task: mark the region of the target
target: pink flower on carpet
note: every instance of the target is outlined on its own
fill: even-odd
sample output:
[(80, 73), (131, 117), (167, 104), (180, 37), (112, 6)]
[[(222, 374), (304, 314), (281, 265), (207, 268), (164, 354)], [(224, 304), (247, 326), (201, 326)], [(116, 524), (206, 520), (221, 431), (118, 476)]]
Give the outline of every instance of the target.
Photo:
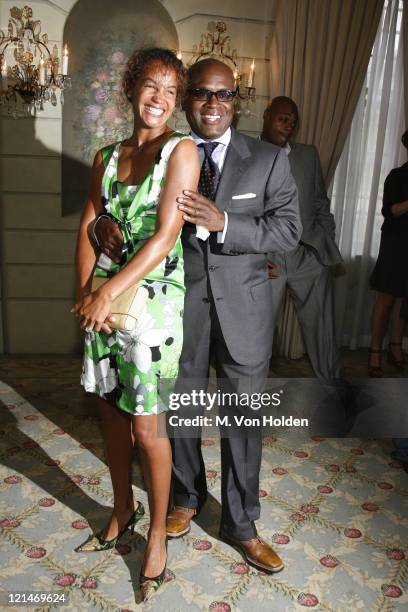
[(100, 478), (88, 478), (87, 480), (87, 484), (90, 485), (99, 485), (100, 483)]
[(339, 465), (335, 464), (331, 464), (327, 466), (327, 470), (331, 472), (339, 472), (340, 470), (340, 469)]
[(216, 477), (217, 475), (217, 471), (213, 470), (207, 470), (206, 474), (207, 478), (211, 479)]
[(372, 502), (365, 502), (361, 505), (362, 509), (363, 509), (367, 511), (374, 512), (378, 510), (379, 508), (380, 507), (376, 504)]
[(270, 444), (275, 442), (276, 440), (276, 438), (271, 436), (265, 436), (263, 439), (263, 443), (266, 444)]
[(396, 560), (401, 560), (405, 559), (405, 555), (404, 551), (400, 549), (395, 548), (393, 549), (388, 549), (386, 554), (389, 559)]
[(18, 407), (14, 404), (7, 404), (7, 408), (10, 410), (13, 410), (17, 408)]
[(168, 568), (166, 568), (165, 579), (165, 583), (167, 583), (175, 579), (175, 575), (173, 571)]
[(354, 448), (350, 450), (350, 454), (351, 453), (355, 455), (364, 455), (364, 450), (360, 448)]
[(206, 551), (212, 548), (212, 543), (206, 540), (195, 540), (195, 542), (193, 544), (193, 548), (196, 550), (202, 551)]
[(385, 596), (393, 598), (397, 598), (401, 596), (402, 595), (402, 591), (400, 587), (396, 585), (390, 584), (384, 584), (380, 587), (382, 591)]
[(230, 612), (231, 608), (228, 603), (224, 602), (215, 601), (210, 604), (209, 609), (210, 610), (214, 612)]
[(18, 484), (22, 482), (22, 478), (19, 476), (15, 474), (13, 475), (11, 475), (3, 479), (6, 484)]
[(52, 433), (56, 435), (64, 435), (65, 433), (64, 429), (58, 428), (54, 430), (53, 431)]
[(1, 520), (0, 521), (0, 527), (7, 528), (14, 528), (18, 527), (21, 523), (17, 519), (13, 518), (5, 518)]
[(307, 452), (303, 451), (296, 451), (292, 454), (297, 457), (300, 458), (305, 458), (309, 456)]
[(46, 555), (46, 551), (44, 548), (40, 547), (30, 547), (25, 553), (26, 556), (30, 558), (36, 559), (44, 557)]
[(276, 467), (272, 469), (272, 472), (277, 475), (286, 475), (288, 472), (284, 468), (280, 467)]
[(306, 520), (306, 516), (303, 514), (299, 512), (297, 512), (290, 515), (290, 519), (298, 522)]
[(232, 566), (232, 572), (236, 574), (243, 575), (248, 573), (249, 571), (249, 567), (246, 563), (240, 562), (236, 563)]
[(381, 489), (384, 490), (389, 490), (393, 488), (393, 486), (391, 483), (383, 481), (384, 482), (379, 482), (377, 486)]
[(81, 586), (83, 587), (81, 588), (92, 589), (96, 589), (98, 585), (97, 581), (95, 577), (88, 577), (84, 579)]
[(311, 504), (304, 504), (306, 505), (302, 505), (300, 509), (305, 513), (319, 513), (319, 509), (318, 506)]
[(69, 573), (67, 574), (62, 574), (58, 576), (54, 579), (54, 584), (57, 584), (62, 587), (71, 586), (75, 583), (76, 579), (76, 575)]
[(327, 485), (322, 485), (318, 486), (318, 491), (323, 494), (329, 494), (333, 492), (333, 488)]
[(80, 443), (79, 446), (82, 449), (88, 449), (92, 448), (92, 444), (90, 443), (82, 442), (84, 443)]
[(41, 507), (50, 507), (54, 505), (55, 504), (55, 500), (53, 498), (49, 498), (45, 497), (39, 500), (38, 505)]
[(202, 439), (201, 445), (204, 446), (213, 446), (215, 444), (214, 440), (208, 439)]
[(84, 529), (89, 527), (89, 525), (87, 521), (83, 519), (77, 519), (72, 522), (71, 525), (74, 529), (78, 529), (79, 530)]
[(131, 547), (128, 545), (119, 543), (119, 545), (118, 543), (113, 551), (113, 554), (120, 556), (124, 556), (128, 555), (131, 551)]
[(344, 535), (349, 538), (353, 539), (360, 538), (362, 535), (361, 531), (359, 529), (355, 528), (345, 528), (344, 531)]
[(71, 480), (76, 484), (77, 484), (81, 483), (84, 479), (85, 478), (81, 475), (77, 474), (71, 477)]
[(333, 568), (339, 565), (339, 561), (334, 557), (331, 555), (326, 555), (320, 559), (320, 563), (324, 566), (329, 568)]
[(300, 593), (297, 599), (300, 604), (301, 605), (307, 607), (314, 607), (319, 603), (318, 598), (314, 595), (310, 593)]
[(259, 493), (259, 497), (262, 498), (267, 496), (267, 492), (265, 491), (266, 490), (260, 489), (258, 495)]
[(55, 467), (60, 465), (61, 463), (61, 461), (57, 459), (50, 459), (46, 461), (45, 464), (46, 465), (50, 467)]
[(283, 544), (283, 545), (287, 544), (290, 540), (289, 536), (288, 536), (285, 534), (274, 534), (272, 538), (272, 541), (277, 544)]
[(24, 419), (29, 421), (33, 421), (38, 420), (39, 417), (36, 415), (28, 415), (24, 416)]

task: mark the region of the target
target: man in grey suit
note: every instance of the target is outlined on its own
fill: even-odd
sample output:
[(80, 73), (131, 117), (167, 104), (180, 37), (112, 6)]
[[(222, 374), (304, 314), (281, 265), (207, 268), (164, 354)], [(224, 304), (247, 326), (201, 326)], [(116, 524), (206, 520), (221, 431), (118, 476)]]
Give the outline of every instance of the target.
[[(188, 87), (184, 107), (202, 162), (199, 191), (180, 194), (178, 201), (186, 222), (182, 234), (186, 290), (184, 314), (184, 336), (178, 383), (178, 391), (193, 392), (197, 380), (204, 389), (208, 381), (210, 352), (214, 356), (218, 385), (225, 392), (261, 392), (267, 378), (273, 331), (270, 315), (272, 304), (272, 288), (268, 277), (267, 252), (293, 249), (298, 241), (301, 231), (296, 189), (285, 153), (280, 148), (239, 134), (231, 126), (234, 114), (235, 82), (231, 69), (219, 61), (206, 59), (190, 67)], [(284, 565), (271, 546), (257, 536), (255, 522), (261, 513), (258, 495), (262, 444), (260, 427), (246, 434), (242, 431), (230, 436), (227, 428), (221, 432), (222, 504), (221, 537), (239, 548), (246, 560), (264, 571), (280, 571)], [(173, 451), (173, 507), (167, 518), (167, 536), (179, 537), (189, 533), (191, 518), (200, 511), (207, 497), (206, 475), (201, 450), (201, 427), (170, 433)], [(178, 411), (179, 417), (200, 415), (205, 408), (190, 406)], [(206, 240), (197, 238), (197, 225), (211, 232)], [(220, 413), (237, 414), (239, 407), (219, 406)], [(99, 242), (103, 244), (103, 236), (98, 235)]]
[[(300, 230), (296, 189), (286, 156), (281, 149), (237, 133), (231, 126), (234, 114), (234, 98), (227, 99), (225, 92), (235, 90), (233, 74), (226, 65), (214, 60), (203, 60), (189, 70), (189, 80), (184, 109), (205, 168), (208, 144), (215, 145), (211, 154), (216, 185), (212, 195), (200, 179), (199, 193), (187, 193), (179, 201), (187, 222), (182, 233), (185, 263), (186, 292), (184, 318), (184, 337), (179, 376), (181, 382), (208, 377), (210, 351), (214, 357), (219, 389), (230, 392), (261, 391), (268, 373), (273, 331), (270, 319), (272, 295), (268, 274), (266, 252), (273, 250), (291, 250), (298, 242)], [(221, 499), (222, 503), (221, 536), (240, 548), (247, 560), (263, 570), (277, 571), (284, 565), (271, 547), (257, 536), (255, 521), (259, 518), (260, 508), (258, 496), (261, 453), (261, 433), (259, 429), (244, 435), (229, 436), (227, 431), (221, 431)], [(177, 537), (188, 532), (191, 518), (202, 508), (207, 495), (205, 471), (201, 451), (199, 427), (195, 436), (172, 436), (173, 456), (173, 496), (175, 505), (168, 517), (167, 530), (169, 537)], [(212, 232), (206, 243), (197, 238), (195, 223)], [(220, 412), (237, 413), (237, 407), (219, 406)], [(184, 413), (192, 415), (190, 406)]]
[(335, 240), (335, 226), (324, 184), (318, 152), (314, 146), (290, 142), (298, 124), (298, 110), (294, 100), (281, 96), (273, 99), (265, 111), (262, 139), (281, 147), (287, 153), (292, 173), (298, 189), (300, 211), (303, 229), (300, 241), (294, 250), (283, 252), (274, 249), (269, 255), (270, 276), (273, 280), (273, 306), (271, 315), (275, 326), (278, 321), (286, 287), (288, 287), (294, 302), (307, 352), (316, 376), (327, 382), (331, 382), (336, 379), (341, 379), (342, 373), (341, 361), (336, 343), (334, 326), (333, 281), (332, 266), (343, 261)]

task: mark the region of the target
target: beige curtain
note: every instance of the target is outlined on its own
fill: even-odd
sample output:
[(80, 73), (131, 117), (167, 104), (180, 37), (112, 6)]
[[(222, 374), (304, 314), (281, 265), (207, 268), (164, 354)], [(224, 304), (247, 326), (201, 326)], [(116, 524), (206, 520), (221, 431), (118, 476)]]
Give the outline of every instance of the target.
[(405, 94), (404, 98), (405, 106), (405, 122), (406, 120), (405, 128), (408, 129), (408, 0), (403, 0), (403, 10), (402, 25), (403, 39), (404, 71), (404, 90)]
[[(344, 145), (361, 91), (383, 6), (383, 0), (277, 0), (274, 31), (271, 47), (271, 96), (286, 95), (294, 99), (299, 108), (300, 126), (297, 138), (299, 142), (314, 144), (319, 151), (324, 175), (327, 185), (333, 175)], [(279, 353), (293, 359), (301, 357), (305, 351), (301, 332), (292, 300), (287, 293), (276, 336), (276, 347)]]
[(271, 52), (271, 96), (286, 95), (294, 99), (300, 110), (300, 128), (297, 141), (314, 144), (320, 152), (324, 177), (328, 183), (333, 175), (347, 136), (360, 93), (383, 7), (383, 0), (278, 0), (275, 18), (275, 24)]

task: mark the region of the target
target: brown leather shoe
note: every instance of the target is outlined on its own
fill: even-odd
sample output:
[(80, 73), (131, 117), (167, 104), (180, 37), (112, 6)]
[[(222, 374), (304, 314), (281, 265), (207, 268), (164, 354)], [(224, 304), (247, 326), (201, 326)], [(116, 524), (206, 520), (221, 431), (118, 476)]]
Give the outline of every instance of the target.
[(284, 567), (284, 565), (281, 559), (273, 549), (271, 545), (266, 542), (258, 536), (255, 538), (248, 540), (237, 540), (233, 538), (221, 531), (220, 536), (221, 539), (232, 546), (241, 553), (246, 561), (255, 567), (264, 571), (273, 573), (281, 571)]
[(181, 537), (187, 534), (190, 530), (190, 524), (192, 517), (197, 514), (197, 510), (193, 508), (187, 508), (180, 506), (175, 506), (168, 514), (166, 518), (166, 532), (168, 537), (173, 538)]

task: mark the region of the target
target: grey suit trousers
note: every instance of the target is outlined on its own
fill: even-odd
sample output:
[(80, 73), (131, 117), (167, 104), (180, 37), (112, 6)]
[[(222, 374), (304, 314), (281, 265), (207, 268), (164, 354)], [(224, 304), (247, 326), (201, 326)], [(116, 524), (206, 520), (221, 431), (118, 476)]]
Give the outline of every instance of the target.
[[(221, 529), (233, 538), (244, 540), (254, 538), (257, 532), (254, 522), (260, 517), (259, 490), (259, 474), (261, 462), (262, 446), (261, 430), (240, 428), (220, 428), (221, 444), (221, 500), (222, 506)], [(238, 393), (262, 392), (268, 374), (269, 360), (250, 366), (238, 364), (232, 358), (226, 346), (215, 309), (210, 300), (199, 305), (197, 316), (197, 326), (189, 331), (189, 338), (185, 338), (185, 343), (194, 342), (196, 349), (192, 359), (186, 361), (182, 351), (177, 388), (178, 392), (188, 392), (194, 389), (206, 389), (208, 381), (208, 368), (210, 352), (214, 358), (217, 377), (217, 387), (221, 392)], [(175, 433), (169, 426), (169, 432), (173, 453), (173, 500), (175, 505), (200, 509), (205, 502), (207, 496), (206, 475), (201, 449), (201, 428), (188, 428), (184, 437), (178, 426)], [(220, 416), (228, 415), (231, 421), (234, 414), (254, 416), (250, 408), (231, 405), (218, 407)], [(178, 411), (179, 416), (193, 417), (203, 413), (203, 407), (189, 406)]]
[(333, 288), (333, 279), (330, 267), (320, 263), (312, 248), (300, 243), (293, 251), (282, 253), (269, 253), (269, 259), (278, 265), (277, 272), (281, 275), (276, 279), (272, 279), (273, 308), (274, 328), (278, 321), (284, 297), (284, 293), (287, 286), (294, 303), (301, 328), (306, 349), (314, 371), (317, 377), (327, 382), (342, 378), (342, 370), (341, 361), (335, 338)]

